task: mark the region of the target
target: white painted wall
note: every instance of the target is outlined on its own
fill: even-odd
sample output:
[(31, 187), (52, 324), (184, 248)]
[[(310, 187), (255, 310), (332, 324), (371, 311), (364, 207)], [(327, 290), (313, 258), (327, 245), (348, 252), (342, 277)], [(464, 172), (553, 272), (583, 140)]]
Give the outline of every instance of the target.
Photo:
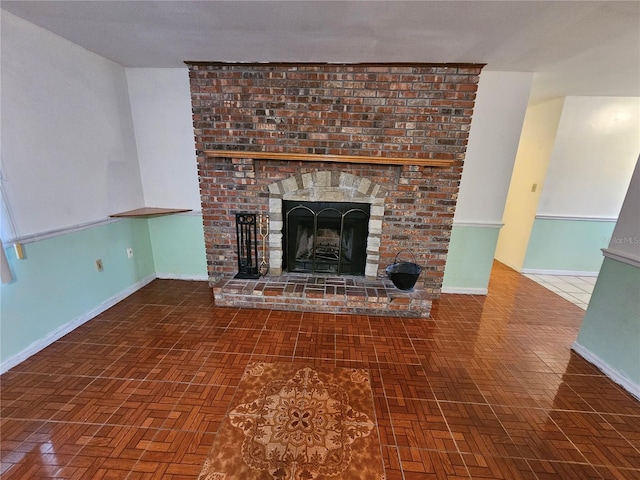
[(1, 93), (2, 115), (1, 137), (3, 182), (14, 216), (18, 236), (25, 236), (103, 219), (112, 213), (142, 206), (143, 197), (124, 68), (17, 17), (1, 11)]
[[(128, 82), (145, 202), (145, 206), (200, 208), (199, 189), (195, 156), (188, 75), (187, 69), (127, 68), (126, 73)], [(456, 222), (500, 223), (529, 94), (532, 76), (529, 72), (482, 72), (456, 214)]]
[(617, 218), (627, 190), (640, 149), (640, 97), (566, 97), (538, 209), (538, 215), (549, 215), (606, 218)]
[(454, 221), (459, 224), (470, 223), (480, 223), (497, 224), (501, 222), (527, 105), (533, 73), (482, 71), (480, 78), (458, 200)]
[[(563, 99), (557, 99), (528, 107), (526, 114), (504, 212), (503, 221), (504, 225), (500, 233), (496, 250), (496, 259), (517, 271), (522, 269), (528, 242), (535, 217), (549, 162), (555, 141), (557, 129), (562, 111)], [(536, 192), (531, 192), (533, 183), (537, 185)]]
[(145, 203), (149, 207), (186, 208), (201, 210), (192, 118), (188, 68), (182, 69), (156, 68), (126, 68), (126, 74), (128, 83)]

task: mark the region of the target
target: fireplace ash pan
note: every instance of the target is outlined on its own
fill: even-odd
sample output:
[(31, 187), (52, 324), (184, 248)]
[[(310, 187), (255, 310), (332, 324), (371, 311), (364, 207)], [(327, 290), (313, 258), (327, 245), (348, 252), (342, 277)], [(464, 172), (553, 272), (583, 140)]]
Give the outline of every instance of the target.
[(395, 262), (387, 267), (386, 270), (387, 275), (391, 280), (396, 288), (403, 290), (412, 290), (416, 283), (423, 267), (415, 263), (415, 257), (411, 251), (405, 250), (410, 253), (413, 258), (414, 262), (399, 262), (398, 257), (403, 251), (398, 252), (395, 258)]

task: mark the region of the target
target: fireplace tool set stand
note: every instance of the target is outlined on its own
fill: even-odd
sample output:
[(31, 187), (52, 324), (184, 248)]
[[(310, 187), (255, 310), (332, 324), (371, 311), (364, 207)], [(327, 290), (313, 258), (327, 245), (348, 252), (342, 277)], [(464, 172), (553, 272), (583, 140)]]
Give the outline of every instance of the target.
[(269, 265), (266, 258), (267, 252), (267, 239), (269, 235), (269, 215), (265, 215), (263, 219), (263, 214), (260, 214), (259, 219), (259, 230), (262, 241), (262, 260), (259, 266), (259, 271), (263, 276), (267, 274), (269, 270)]
[(260, 214), (260, 235), (262, 238), (262, 262), (258, 265), (258, 251), (257, 228), (256, 213), (236, 213), (236, 232), (237, 246), (238, 272), (234, 278), (241, 279), (257, 279), (268, 272), (269, 266), (266, 260), (266, 244), (269, 233), (269, 218), (267, 214), (265, 222)]

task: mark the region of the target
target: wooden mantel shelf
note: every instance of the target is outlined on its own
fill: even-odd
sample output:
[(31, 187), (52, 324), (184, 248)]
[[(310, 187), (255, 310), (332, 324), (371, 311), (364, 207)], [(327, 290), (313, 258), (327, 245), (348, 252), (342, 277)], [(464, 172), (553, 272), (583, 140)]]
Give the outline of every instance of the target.
[(145, 217), (161, 215), (166, 215), (191, 211), (193, 209), (178, 209), (166, 208), (146, 207), (141, 208), (109, 215), (111, 217), (119, 218), (124, 217)]
[(285, 153), (269, 152), (245, 151), (219, 150), (206, 150), (201, 153), (208, 157), (245, 158), (291, 161), (324, 162), (334, 162), (368, 164), (399, 165), (411, 165), (435, 167), (447, 167), (452, 165), (456, 161), (448, 159), (435, 159), (405, 158), (370, 156), (331, 155), (321, 154)]

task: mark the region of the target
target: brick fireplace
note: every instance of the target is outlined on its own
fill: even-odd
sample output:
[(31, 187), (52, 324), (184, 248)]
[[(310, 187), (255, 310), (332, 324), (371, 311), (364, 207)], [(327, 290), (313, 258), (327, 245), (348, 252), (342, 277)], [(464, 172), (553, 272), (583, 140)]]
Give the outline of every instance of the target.
[[(421, 64), (412, 65), (366, 64), (226, 64), (188, 62), (209, 277), (218, 304), (293, 309), (330, 307), (335, 312), (428, 316), (431, 301), (439, 296), (481, 65)], [(365, 272), (361, 279), (305, 278), (283, 271), (283, 200), (322, 202), (358, 202), (370, 205)], [(268, 247), (269, 274), (259, 280), (229, 281), (237, 271), (235, 213), (248, 212), (270, 216)], [(409, 250), (423, 269), (414, 292), (397, 291), (386, 279), (385, 269), (401, 250)], [(327, 284), (341, 286), (340, 281), (357, 286), (357, 293), (340, 301), (335, 289), (327, 289)], [(324, 295), (319, 302), (318, 288), (298, 288), (294, 285), (314, 281), (324, 285)]]

